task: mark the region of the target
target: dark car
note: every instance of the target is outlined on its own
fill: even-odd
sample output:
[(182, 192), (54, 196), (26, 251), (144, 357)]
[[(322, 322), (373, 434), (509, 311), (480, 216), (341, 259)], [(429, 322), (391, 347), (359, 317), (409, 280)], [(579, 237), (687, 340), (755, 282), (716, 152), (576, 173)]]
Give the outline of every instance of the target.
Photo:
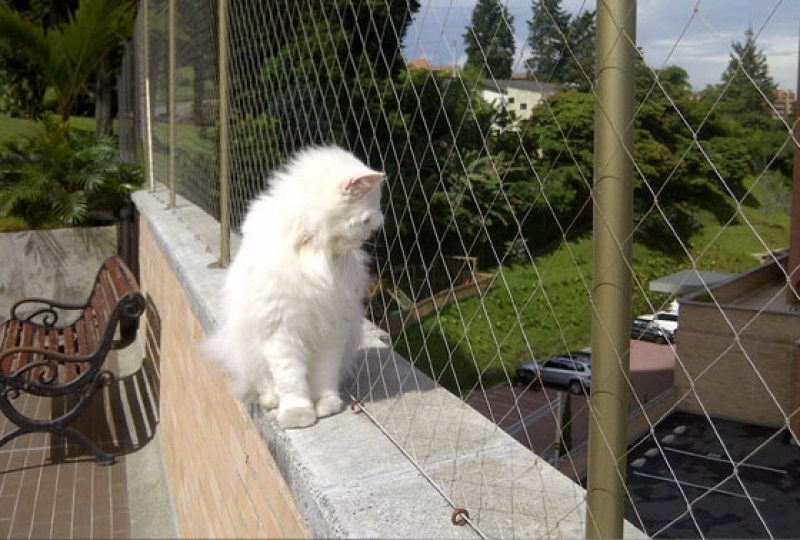
[(674, 342), (674, 333), (654, 323), (650, 320), (639, 318), (635, 318), (631, 324), (631, 338), (633, 339), (649, 341), (661, 344), (665, 344)]
[(557, 354), (540, 363), (533, 361), (524, 363), (517, 369), (512, 384), (516, 386), (528, 386), (538, 391), (542, 385), (566, 388), (573, 394), (589, 393), (591, 385), (591, 353), (580, 351)]

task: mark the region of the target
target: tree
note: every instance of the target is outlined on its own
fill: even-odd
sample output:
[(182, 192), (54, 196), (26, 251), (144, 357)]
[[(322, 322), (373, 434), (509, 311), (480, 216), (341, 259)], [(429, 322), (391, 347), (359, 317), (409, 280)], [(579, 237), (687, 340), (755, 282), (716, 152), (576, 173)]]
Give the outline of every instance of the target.
[(720, 84), (707, 88), (703, 101), (707, 109), (722, 115), (731, 126), (727, 133), (721, 134), (713, 144), (713, 174), (740, 188), (741, 179), (750, 175), (762, 176), (768, 169), (776, 174), (776, 178), (783, 176), (787, 181), (791, 176), (791, 144), (787, 144), (787, 129), (783, 121), (772, 118), (771, 100), (777, 87), (770, 75), (766, 55), (759, 49), (752, 28), (748, 27), (745, 33), (745, 42), (733, 42), (728, 67), (722, 75)]
[[(382, 159), (387, 177), (398, 181), (387, 182), (385, 193), (393, 208), (405, 208), (403, 216), (398, 219), (388, 216), (384, 228), (387, 239), (398, 236), (404, 240), (377, 247), (388, 250), (375, 258), (391, 264), (416, 264), (435, 260), (440, 253), (464, 253), (466, 248), (458, 231), (471, 230), (475, 221), (471, 212), (478, 206), (469, 198), (470, 206), (462, 212), (447, 201), (477, 169), (470, 165), (470, 159), (481, 156), (470, 153), (470, 149), (481, 148), (484, 134), (489, 132), (495, 110), (474, 91), (481, 83), (477, 72), (460, 72), (444, 78), (426, 70), (403, 70), (397, 76), (394, 89), (386, 88), (385, 122), (378, 122), (377, 140), (384, 141), (383, 147), (392, 153), (390, 159)], [(410, 252), (404, 252), (404, 246), (415, 246)], [(394, 91), (400, 99), (391, 99)], [(438, 211), (430, 212), (435, 203)]]
[(591, 87), (594, 79), (594, 56), (596, 33), (596, 19), (594, 11), (584, 11), (577, 18), (562, 10), (561, 0), (533, 0), (532, 5), (533, 16), (528, 22), (529, 33), (528, 42), (531, 54), (525, 65), (530, 73), (537, 81), (569, 84), (584, 90)]
[[(47, 83), (40, 69), (30, 62), (26, 53), (0, 38), (0, 94), (6, 98), (0, 100), (0, 109), (12, 115), (33, 119), (38, 118), (44, 110), (44, 98), (47, 88)], [(41, 0), (34, 2), (27, 0), (8, 0), (3, 3), (17, 11), (26, 14), (29, 19), (45, 29), (66, 21), (69, 15), (77, 6), (77, 0)]]
[(596, 11), (584, 11), (571, 19), (567, 39), (569, 46), (567, 53), (567, 58), (558, 77), (554, 82), (561, 82), (572, 85), (576, 88), (585, 91), (589, 91), (593, 85), (595, 70), (596, 24)]
[(88, 92), (89, 83), (95, 71), (111, 51), (130, 36), (136, 4), (130, 1), (108, 0), (81, 0), (78, 9), (67, 21), (47, 30), (34, 22), (21, 13), (5, 5), (0, 6), (0, 39), (25, 52), (33, 63), (37, 65), (55, 94), (59, 115), (66, 124), (79, 99)]
[[(404, 65), (401, 49), (401, 42), (411, 21), (411, 16), (421, 7), (418, 0), (369, 0), (358, 2), (347, 0), (334, 0), (305, 7), (292, 0), (275, 0), (261, 5), (267, 7), (270, 17), (279, 18), (282, 32), (267, 29), (259, 38), (264, 54), (261, 78), (267, 90), (257, 88), (270, 98), (255, 105), (265, 113), (279, 120), (281, 129), (290, 139), (283, 145), (287, 152), (305, 144), (334, 140), (343, 141), (363, 158), (375, 146), (372, 134), (375, 128), (364, 111), (374, 111), (376, 119), (384, 105), (382, 98), (385, 83), (394, 78)], [(235, 103), (239, 98), (233, 92), (232, 97)]]
[(771, 117), (770, 102), (777, 87), (769, 73), (766, 54), (758, 48), (752, 27), (748, 27), (745, 33), (745, 42), (733, 42), (728, 66), (723, 74), (721, 83), (713, 94), (718, 97), (721, 110), (725, 113), (738, 118), (744, 127), (760, 127)]
[(541, 209), (535, 215), (539, 223), (529, 222), (532, 231), (539, 230), (537, 240), (548, 242), (559, 239), (563, 234), (570, 234), (586, 230), (591, 224), (591, 213), (590, 194), (593, 171), (594, 99), (592, 94), (574, 91), (563, 91), (556, 94), (535, 108), (529, 120), (523, 123), (525, 144), (529, 149), (528, 154), (538, 157), (534, 162), (535, 176)]
[(513, 30), (513, 17), (509, 12), (507, 7), (502, 5), (499, 0), (478, 0), (473, 10), (471, 22), (463, 36), (466, 47), (467, 59), (464, 67), (480, 69), (488, 76), (494, 79), (507, 79), (511, 78), (515, 45)]

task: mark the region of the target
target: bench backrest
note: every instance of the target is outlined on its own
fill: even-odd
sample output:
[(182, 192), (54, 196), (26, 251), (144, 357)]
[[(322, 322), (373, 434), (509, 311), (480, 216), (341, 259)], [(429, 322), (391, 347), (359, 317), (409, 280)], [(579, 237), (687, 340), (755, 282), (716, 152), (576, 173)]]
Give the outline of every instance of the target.
[[(80, 332), (85, 332), (78, 341), (81, 345), (82, 350), (76, 351), (80, 354), (89, 354), (104, 340), (110, 318), (115, 307), (124, 296), (138, 291), (138, 283), (128, 267), (119, 256), (115, 255), (106, 260), (97, 274), (91, 295), (81, 318), (77, 323), (76, 329)], [(119, 315), (124, 319), (126, 314), (123, 310)]]
[[(139, 291), (137, 281), (121, 258), (116, 254), (105, 261), (96, 276), (91, 293), (85, 304), (72, 306), (79, 309), (79, 316), (72, 323), (62, 326), (12, 319), (3, 324), (0, 347), (6, 351), (17, 346), (47, 350), (72, 357), (83, 357), (83, 361), (58, 362), (58, 370), (52, 382), (44, 383), (66, 385), (87, 371), (96, 372), (100, 369), (112, 345), (126, 346), (135, 336), (139, 317), (144, 310), (144, 297)], [(0, 364), (0, 370), (6, 374), (16, 371), (32, 363), (41, 362), (45, 356), (32, 351), (5, 356)], [(20, 376), (31, 381), (49, 380), (53, 370), (45, 366), (20, 371)], [(120, 342), (114, 343), (118, 324), (120, 328)]]

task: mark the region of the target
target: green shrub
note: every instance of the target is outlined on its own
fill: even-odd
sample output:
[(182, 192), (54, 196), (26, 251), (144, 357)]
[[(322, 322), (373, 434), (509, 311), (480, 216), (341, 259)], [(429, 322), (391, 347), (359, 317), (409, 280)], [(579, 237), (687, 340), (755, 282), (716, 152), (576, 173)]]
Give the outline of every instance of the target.
[(131, 192), (141, 185), (143, 178), (141, 167), (120, 161), (116, 143), (111, 139), (97, 139), (92, 133), (76, 129), (53, 118), (47, 118), (42, 121), (42, 129), (33, 135), (6, 140), (0, 143), (0, 218), (13, 217), (23, 221), (30, 228), (45, 228), (88, 225), (113, 219), (126, 203)]

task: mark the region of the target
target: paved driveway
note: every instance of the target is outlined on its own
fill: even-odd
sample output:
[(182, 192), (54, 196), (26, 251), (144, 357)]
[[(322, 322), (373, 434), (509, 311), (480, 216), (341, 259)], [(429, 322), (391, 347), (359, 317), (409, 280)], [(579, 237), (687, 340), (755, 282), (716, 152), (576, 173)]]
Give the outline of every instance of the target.
[[(569, 398), (572, 418), (571, 432), (573, 449), (585, 443), (588, 437), (588, 413), (587, 398), (583, 396), (572, 396), (567, 392), (549, 388), (536, 392), (529, 389), (515, 388), (508, 384), (493, 389), (483, 394), (476, 394), (467, 398), (467, 403), (490, 419), (524, 445), (540, 455), (550, 458), (556, 437), (557, 419)], [(673, 348), (668, 345), (661, 345), (632, 339), (630, 355), (630, 376), (633, 392), (629, 400), (632, 411), (670, 388), (673, 384), (675, 358)]]

